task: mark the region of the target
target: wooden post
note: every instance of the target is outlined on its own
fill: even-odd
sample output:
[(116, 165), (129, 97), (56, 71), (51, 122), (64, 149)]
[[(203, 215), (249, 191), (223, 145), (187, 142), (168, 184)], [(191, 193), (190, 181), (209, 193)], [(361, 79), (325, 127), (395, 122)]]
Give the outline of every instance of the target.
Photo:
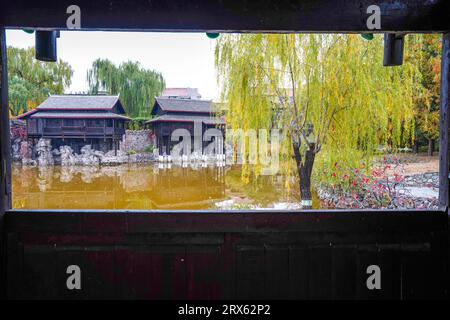
[(440, 105), (440, 176), (439, 199), (440, 208), (448, 208), (449, 202), (449, 184), (450, 162), (449, 144), (450, 130), (450, 33), (446, 33), (443, 35), (442, 46), (441, 84)]
[(11, 170), (10, 157), (10, 134), (9, 111), (8, 86), (7, 68), (6, 41), (5, 30), (0, 30), (0, 39), (1, 79), (1, 103), (0, 135), (1, 157), (1, 178), (0, 187), (1, 185), (0, 202), (1, 210), (7, 209), (11, 208), (11, 178), (10, 174)]
[(0, 298), (6, 297), (6, 278), (5, 261), (6, 257), (4, 239), (5, 239), (4, 228), (4, 219), (5, 211), (11, 208), (11, 185), (10, 150), (10, 135), (9, 112), (8, 87), (7, 66), (7, 56), (5, 31), (2, 27), (0, 30), (0, 171), (0, 253)]

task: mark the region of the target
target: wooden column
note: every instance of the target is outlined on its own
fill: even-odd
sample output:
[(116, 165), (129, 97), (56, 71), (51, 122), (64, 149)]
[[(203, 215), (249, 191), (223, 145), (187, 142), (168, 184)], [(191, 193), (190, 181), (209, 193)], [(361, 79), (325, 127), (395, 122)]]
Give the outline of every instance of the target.
[(112, 120), (113, 130), (113, 136), (112, 140), (113, 138), (114, 152), (115, 156), (117, 156), (117, 149), (116, 132), (116, 123), (114, 119)]
[(4, 229), (4, 217), (5, 211), (11, 207), (11, 184), (10, 149), (10, 136), (9, 113), (8, 88), (6, 44), (5, 30), (0, 27), (0, 298), (6, 297), (6, 270), (5, 266), (6, 259), (4, 250), (5, 246), (4, 242), (5, 238)]
[(1, 79), (1, 91), (0, 126), (1, 169), (0, 196), (0, 204), (1, 210), (11, 208), (11, 175), (10, 142), (10, 134), (9, 111), (8, 88), (6, 45), (5, 30), (0, 30), (0, 39)]
[(439, 201), (440, 207), (447, 208), (449, 204), (449, 185), (450, 163), (449, 140), (450, 134), (450, 33), (443, 34), (442, 47), (441, 84), (440, 105), (440, 176)]

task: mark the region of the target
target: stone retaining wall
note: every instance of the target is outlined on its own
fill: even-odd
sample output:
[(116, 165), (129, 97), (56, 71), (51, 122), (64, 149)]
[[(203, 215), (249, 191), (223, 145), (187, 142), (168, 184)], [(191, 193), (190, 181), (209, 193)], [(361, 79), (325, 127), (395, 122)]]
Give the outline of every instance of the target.
[[(91, 145), (86, 145), (82, 147), (80, 153), (75, 153), (71, 147), (66, 145), (58, 148), (52, 148), (51, 141), (50, 139), (39, 139), (39, 140), (35, 147), (37, 155), (36, 159), (26, 158), (22, 158), (22, 164), (25, 165), (38, 166), (43, 167), (56, 165), (69, 166), (87, 166), (110, 165), (115, 165), (127, 163), (139, 163), (150, 162), (155, 160), (153, 153), (146, 152), (128, 153), (121, 150), (117, 150), (117, 154), (112, 150), (105, 153), (105, 152), (92, 149)], [(28, 148), (28, 153), (31, 153)]]
[(132, 151), (137, 152), (144, 151), (148, 151), (148, 147), (155, 146), (155, 137), (151, 130), (127, 130), (123, 137), (120, 143), (120, 150), (124, 152), (128, 152)]

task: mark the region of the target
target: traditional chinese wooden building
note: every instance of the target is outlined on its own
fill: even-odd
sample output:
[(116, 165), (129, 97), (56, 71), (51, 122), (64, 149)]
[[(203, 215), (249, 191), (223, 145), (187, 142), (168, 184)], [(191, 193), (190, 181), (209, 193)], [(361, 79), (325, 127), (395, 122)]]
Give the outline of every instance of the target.
[[(225, 123), (223, 119), (216, 114), (212, 101), (208, 100), (193, 99), (189, 98), (167, 97), (157, 97), (155, 101), (151, 114), (154, 118), (145, 123), (152, 128), (157, 140), (157, 145), (160, 154), (170, 154), (171, 148), (179, 141), (171, 141), (172, 133), (177, 129), (185, 129), (189, 131), (192, 140), (191, 145), (194, 152), (194, 144), (195, 126), (202, 129), (197, 132), (203, 137), (207, 129), (214, 128), (220, 129), (224, 138), (224, 133)], [(202, 149), (203, 149), (207, 142), (202, 142)]]
[(125, 128), (124, 123), (130, 119), (124, 115), (125, 111), (120, 101), (119, 96), (97, 95), (52, 95), (35, 109), (18, 116), (17, 119), (26, 119), (28, 138), (32, 139), (45, 138), (51, 139), (52, 146), (56, 148), (62, 145), (68, 145), (72, 147), (75, 152), (79, 152), (81, 147), (87, 144), (91, 144), (94, 149), (104, 151), (117, 150), (119, 142), (125, 132)]

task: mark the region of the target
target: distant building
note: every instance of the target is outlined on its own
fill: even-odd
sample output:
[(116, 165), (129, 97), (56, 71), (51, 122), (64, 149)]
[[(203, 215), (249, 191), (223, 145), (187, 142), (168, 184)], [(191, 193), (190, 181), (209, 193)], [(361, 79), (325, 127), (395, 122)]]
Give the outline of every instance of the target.
[(199, 93), (197, 88), (166, 88), (163, 92), (160, 97), (167, 98), (190, 99), (201, 99), (201, 95)]
[[(177, 141), (171, 141), (171, 137), (174, 130), (179, 129), (186, 129), (190, 134), (192, 138), (191, 145), (194, 151), (194, 128), (195, 124), (201, 128), (202, 137), (207, 129), (214, 128), (221, 129), (223, 137), (225, 124), (223, 119), (216, 116), (212, 101), (208, 100), (201, 100), (189, 98), (170, 97), (157, 97), (155, 101), (151, 114), (154, 118), (145, 123), (152, 128), (157, 140), (157, 145), (160, 154), (170, 154), (173, 145), (177, 144)], [(204, 147), (208, 142), (202, 143), (202, 151)]]
[(45, 138), (51, 139), (52, 147), (57, 148), (62, 145), (69, 145), (78, 153), (81, 147), (87, 144), (91, 144), (94, 149), (104, 151), (117, 150), (119, 143), (125, 131), (125, 121), (131, 120), (124, 115), (125, 111), (120, 101), (119, 96), (97, 95), (52, 95), (35, 109), (21, 115), (16, 118), (26, 120), (27, 128), (28, 138), (32, 139)]

